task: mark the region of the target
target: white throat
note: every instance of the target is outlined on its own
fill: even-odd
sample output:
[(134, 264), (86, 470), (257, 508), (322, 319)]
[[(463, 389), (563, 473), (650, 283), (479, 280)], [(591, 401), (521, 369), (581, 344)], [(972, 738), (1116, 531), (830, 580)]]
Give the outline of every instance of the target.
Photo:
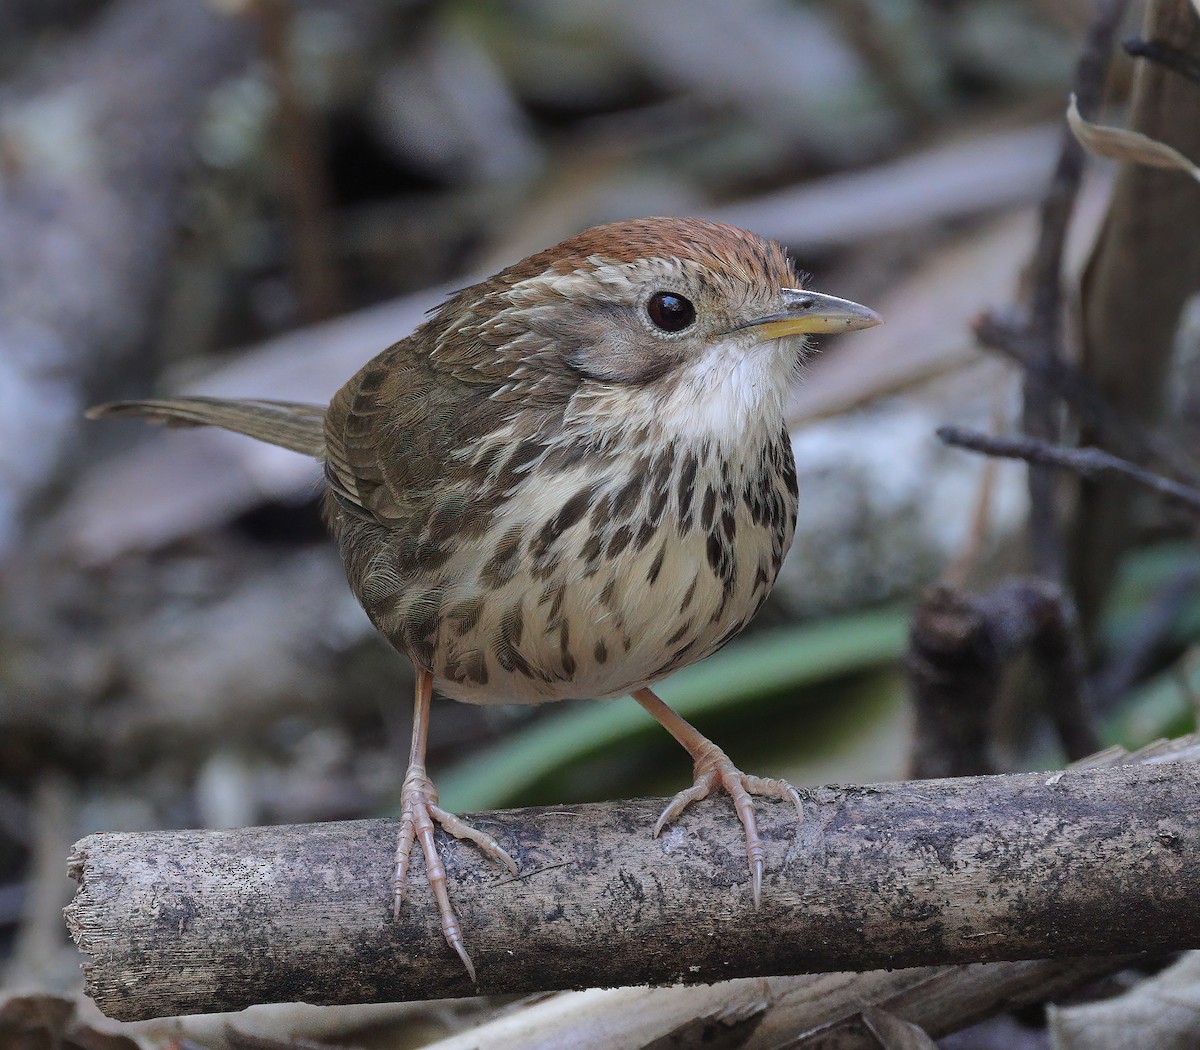
[[(784, 407), (789, 387), (796, 374), (799, 351), (794, 340), (776, 340), (754, 343), (732, 336), (711, 346), (705, 355), (665, 382), (589, 392), (574, 399), (567, 420), (595, 433), (609, 431), (614, 423), (626, 434), (644, 430), (661, 435), (662, 439), (704, 444), (733, 460), (756, 453), (764, 445), (777, 439), (783, 424)], [(617, 395), (622, 400), (619, 414), (608, 400)]]

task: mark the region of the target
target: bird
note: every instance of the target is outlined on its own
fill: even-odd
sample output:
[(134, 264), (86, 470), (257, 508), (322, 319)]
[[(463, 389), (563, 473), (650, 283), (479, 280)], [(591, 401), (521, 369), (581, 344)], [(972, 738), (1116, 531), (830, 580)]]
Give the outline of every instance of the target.
[(855, 302), (808, 290), (784, 247), (739, 228), (697, 218), (651, 217), (594, 226), (449, 296), (416, 330), (367, 362), (324, 406), (279, 401), (178, 397), (114, 402), (88, 410), (90, 415), (224, 428), (314, 457), (324, 465), (324, 515), (339, 548), (350, 587), (376, 628), (416, 669), (413, 728), (390, 887), (393, 916), (405, 900), (414, 850), (419, 846), (445, 940), (474, 981), (475, 968), (449, 894), (435, 831), (438, 825), (515, 875), (519, 866), (498, 840), (442, 808), (424, 762), (432, 692), (466, 703), (529, 703), (631, 696), (679, 742), (694, 761), (694, 783), (671, 799), (652, 830), (654, 835), (718, 788), (730, 795), (742, 829), (754, 907), (759, 906), (765, 864), (753, 796), (781, 799), (804, 820), (800, 793), (785, 781), (748, 775), (652, 691), (659, 680), (714, 653), (743, 629), (767, 599), (794, 534), (798, 507), (797, 474), (784, 414), (785, 398), (809, 351), (808, 336), (877, 326), (880, 316)]

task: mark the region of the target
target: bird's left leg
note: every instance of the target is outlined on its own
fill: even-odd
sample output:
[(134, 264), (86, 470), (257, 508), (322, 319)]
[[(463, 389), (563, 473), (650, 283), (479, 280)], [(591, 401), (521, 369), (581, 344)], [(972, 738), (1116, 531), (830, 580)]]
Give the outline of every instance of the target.
[(731, 796), (744, 831), (755, 907), (759, 907), (765, 859), (764, 848), (757, 827), (752, 795), (772, 796), (793, 802), (799, 818), (803, 819), (802, 802), (796, 789), (785, 781), (747, 775), (737, 768), (723, 751), (694, 728), (647, 687), (633, 692), (633, 696), (693, 757), (695, 769), (695, 784), (676, 795), (661, 814), (654, 829), (655, 836), (691, 804), (708, 796), (720, 786)]
[(516, 875), (519, 867), (493, 837), (470, 826), (461, 819), (438, 806), (438, 795), (425, 770), (425, 755), (432, 691), (432, 676), (427, 670), (417, 669), (412, 738), (408, 770), (403, 784), (400, 829), (397, 839), (395, 870), (392, 882), (394, 919), (398, 916), (407, 888), (412, 849), (419, 842), (424, 855), (427, 880), (438, 908), (443, 934), (448, 944), (458, 955), (471, 979), (475, 980), (474, 966), (465, 948), (461, 927), (448, 895), (445, 870), (439, 854), (434, 832), (436, 823), (455, 837), (471, 841), (487, 855)]

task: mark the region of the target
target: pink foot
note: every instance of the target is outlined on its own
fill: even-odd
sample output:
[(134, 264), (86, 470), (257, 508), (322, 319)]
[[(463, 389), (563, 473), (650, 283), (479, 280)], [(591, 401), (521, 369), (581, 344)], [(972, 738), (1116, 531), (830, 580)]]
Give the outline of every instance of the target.
[(701, 755), (695, 760), (695, 780), (692, 786), (677, 793), (661, 814), (654, 828), (654, 835), (658, 836), (666, 825), (676, 819), (691, 804), (707, 797), (719, 788), (723, 788), (731, 797), (745, 834), (746, 850), (752, 881), (752, 892), (755, 909), (759, 908), (765, 860), (764, 848), (757, 827), (752, 795), (769, 796), (791, 801), (795, 806), (799, 819), (803, 819), (803, 806), (797, 790), (785, 781), (747, 775), (738, 769), (721, 749), (706, 740)]
[(393, 917), (397, 917), (406, 893), (412, 848), (419, 837), (425, 861), (427, 879), (436, 901), (446, 942), (457, 953), (473, 982), (476, 978), (474, 966), (465, 948), (460, 922), (449, 900), (445, 871), (437, 847), (434, 831), (434, 821), (455, 837), (473, 842), (489, 857), (516, 875), (519, 870), (516, 863), (494, 838), (473, 828), (453, 814), (437, 806), (438, 795), (422, 766), (413, 764), (409, 769), (402, 788), (401, 826), (397, 841), (395, 872), (392, 882), (393, 898)]

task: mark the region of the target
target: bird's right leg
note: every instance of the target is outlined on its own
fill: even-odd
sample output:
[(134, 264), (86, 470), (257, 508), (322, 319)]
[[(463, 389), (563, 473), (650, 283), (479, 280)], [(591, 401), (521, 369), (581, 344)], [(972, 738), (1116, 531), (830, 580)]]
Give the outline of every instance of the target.
[(748, 775), (736, 767), (722, 749), (705, 737), (665, 703), (650, 688), (642, 688), (631, 694), (693, 757), (695, 777), (693, 786), (678, 793), (660, 815), (653, 832), (656, 837), (691, 804), (707, 797), (718, 788), (724, 789), (731, 797), (744, 832), (746, 853), (750, 868), (752, 896), (755, 908), (759, 908), (765, 861), (765, 850), (757, 826), (752, 795), (772, 796), (791, 803), (802, 822), (804, 815), (801, 799), (796, 789), (785, 781)]
[(438, 907), (443, 934), (449, 946), (457, 953), (472, 980), (476, 980), (474, 966), (465, 948), (460, 923), (449, 900), (445, 871), (438, 850), (434, 829), (435, 822), (455, 837), (472, 841), (486, 854), (516, 875), (519, 869), (512, 858), (493, 837), (477, 830), (437, 805), (438, 795), (424, 767), (432, 691), (432, 677), (429, 671), (417, 669), (413, 726), (408, 769), (403, 783), (401, 801), (401, 826), (398, 834), (394, 876), (392, 881), (393, 901), (393, 918), (397, 917), (406, 893), (412, 850), (419, 839), (425, 862), (427, 880)]

